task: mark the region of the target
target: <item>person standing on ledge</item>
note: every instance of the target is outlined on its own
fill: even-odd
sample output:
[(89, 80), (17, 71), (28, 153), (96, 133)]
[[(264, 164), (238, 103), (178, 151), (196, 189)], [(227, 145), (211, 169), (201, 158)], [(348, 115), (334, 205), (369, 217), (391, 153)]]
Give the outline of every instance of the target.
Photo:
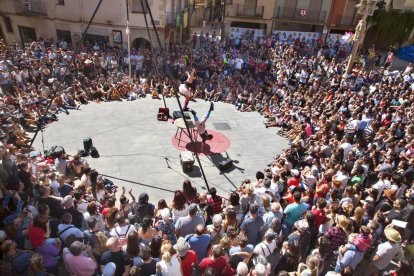
[(211, 113), (214, 109), (214, 103), (212, 102), (211, 101), (209, 110), (207, 113), (202, 119), (200, 122), (199, 117), (198, 119), (197, 115), (196, 111), (190, 109), (190, 110), (194, 117), (195, 124), (197, 128), (198, 133), (202, 139), (202, 144), (204, 145), (206, 141), (207, 140), (211, 140), (213, 137), (213, 135), (209, 134), (208, 133), (205, 127), (205, 124), (208, 119), (209, 118)]

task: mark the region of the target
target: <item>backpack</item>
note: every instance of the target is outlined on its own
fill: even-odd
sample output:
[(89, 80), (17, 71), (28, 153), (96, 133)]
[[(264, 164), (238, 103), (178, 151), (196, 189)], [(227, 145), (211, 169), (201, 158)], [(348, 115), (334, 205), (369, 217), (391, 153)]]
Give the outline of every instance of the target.
[(221, 231), (216, 232), (215, 230), (216, 234), (210, 241), (210, 245), (215, 245), (219, 244), (221, 240), (225, 235), (226, 234), (221, 233)]
[(115, 231), (118, 236), (118, 246), (121, 250), (123, 246), (127, 245), (127, 234), (131, 225), (128, 225), (127, 229), (124, 234), (119, 234), (117, 230), (116, 229), (115, 227), (114, 229)]
[(209, 205), (210, 204), (207, 204), (202, 208), (201, 209), (199, 205), (197, 205), (197, 210), (198, 208), (196, 215), (202, 217), (204, 221), (204, 223), (207, 223), (209, 215), (208, 214), (207, 209)]

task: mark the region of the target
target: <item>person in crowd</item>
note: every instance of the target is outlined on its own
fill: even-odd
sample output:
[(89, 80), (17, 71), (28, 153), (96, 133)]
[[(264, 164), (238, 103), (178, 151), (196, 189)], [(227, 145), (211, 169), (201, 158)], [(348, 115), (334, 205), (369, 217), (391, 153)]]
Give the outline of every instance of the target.
[(178, 238), (179, 237), (185, 237), (190, 234), (194, 233), (197, 226), (197, 225), (201, 224), (204, 225), (204, 221), (203, 218), (197, 215), (198, 208), (196, 204), (195, 205), (194, 203), (189, 206), (188, 215), (184, 217), (181, 217), (176, 221), (175, 226), (175, 232)]
[(250, 244), (256, 244), (260, 231), (263, 228), (264, 224), (262, 217), (258, 216), (259, 205), (255, 204), (251, 204), (249, 208), (249, 217), (244, 220), (240, 226), (241, 232), (242, 233), (246, 235)]
[(103, 271), (105, 270), (107, 265), (112, 263), (116, 266), (114, 275), (119, 276), (128, 275), (130, 268), (130, 262), (129, 257), (120, 247), (118, 243), (118, 238), (112, 237), (107, 240), (106, 247), (109, 249), (102, 253), (100, 264), (100, 270)]
[[(85, 250), (85, 245), (79, 241), (74, 241), (70, 246), (70, 253), (67, 254), (64, 259), (65, 265), (68, 271), (72, 275), (83, 275), (87, 276), (94, 275), (98, 266), (94, 256), (92, 246), (88, 245)], [(83, 254), (86, 250), (87, 256)]]
[(191, 250), (191, 248), (189, 244), (184, 238), (180, 237), (177, 241), (177, 242), (173, 247), (176, 252), (176, 255), (178, 259), (179, 257), (182, 273), (183, 276), (191, 276), (198, 263), (198, 257), (195, 251)]
[(198, 256), (198, 263), (200, 263), (202, 259), (206, 257), (210, 244), (210, 237), (209, 235), (204, 233), (204, 224), (200, 224), (196, 226), (195, 234), (189, 234), (189, 235), (185, 237), (185, 239), (189, 244), (191, 248), (195, 251), (197, 256)]

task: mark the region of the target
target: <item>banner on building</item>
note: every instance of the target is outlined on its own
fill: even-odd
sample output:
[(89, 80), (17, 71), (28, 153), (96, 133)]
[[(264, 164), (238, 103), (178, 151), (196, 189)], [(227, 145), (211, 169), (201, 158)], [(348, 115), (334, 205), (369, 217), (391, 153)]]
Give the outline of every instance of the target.
[(231, 38), (240, 38), (238, 39), (246, 38), (250, 38), (253, 36), (254, 39), (257, 39), (259, 37), (264, 37), (266, 33), (266, 31), (261, 29), (245, 28), (236, 27), (232, 27), (231, 26), (230, 31)]
[(290, 41), (298, 39), (307, 41), (308, 40), (316, 40), (321, 38), (321, 33), (315, 32), (309, 32), (289, 31), (285, 31), (273, 30), (272, 32), (273, 36), (276, 36), (279, 41)]

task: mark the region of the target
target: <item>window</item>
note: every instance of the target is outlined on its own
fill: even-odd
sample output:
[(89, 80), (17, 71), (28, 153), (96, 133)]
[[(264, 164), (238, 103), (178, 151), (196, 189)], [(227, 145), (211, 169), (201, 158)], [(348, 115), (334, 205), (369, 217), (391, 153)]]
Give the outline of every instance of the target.
[(28, 45), (34, 41), (37, 41), (35, 29), (30, 27), (20, 26), (18, 26), (22, 43), (27, 46)]
[(71, 33), (70, 31), (62, 30), (58, 30), (57, 28), (56, 32), (57, 30), (57, 37), (58, 41), (64, 41), (70, 44), (72, 43)]
[(12, 33), (13, 33), (13, 30), (10, 18), (8, 17), (4, 17), (4, 22), (6, 29), (7, 32)]
[[(132, 3), (132, 13), (147, 13), (146, 3), (145, 0), (142, 0), (142, 3), (144, 7), (144, 9), (142, 9), (141, 0), (133, 0)], [(149, 0), (148, 3), (150, 6)]]
[(65, 5), (65, 1), (63, 0), (57, 0), (57, 5)]

